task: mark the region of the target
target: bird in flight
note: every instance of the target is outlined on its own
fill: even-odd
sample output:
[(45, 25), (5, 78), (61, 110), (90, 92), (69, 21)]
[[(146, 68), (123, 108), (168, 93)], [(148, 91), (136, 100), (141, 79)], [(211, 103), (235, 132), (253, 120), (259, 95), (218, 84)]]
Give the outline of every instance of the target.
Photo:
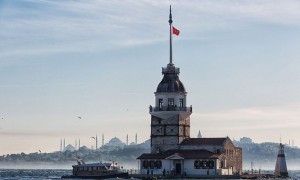
[(80, 115), (78, 118), (81, 119)]
[(90, 137), (92, 138), (96, 140), (96, 138), (94, 137)]

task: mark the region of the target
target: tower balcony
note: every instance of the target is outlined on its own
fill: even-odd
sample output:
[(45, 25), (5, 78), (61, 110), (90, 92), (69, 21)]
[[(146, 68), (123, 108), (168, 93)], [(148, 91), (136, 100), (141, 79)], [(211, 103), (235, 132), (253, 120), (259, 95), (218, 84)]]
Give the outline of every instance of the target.
[(152, 107), (150, 104), (149, 110), (150, 114), (152, 112), (169, 111), (178, 111), (187, 112), (191, 112), (192, 114), (192, 106), (188, 107), (182, 107), (172, 106), (156, 107)]
[(180, 73), (180, 69), (175, 67), (176, 66), (169, 66), (165, 68), (163, 66), (162, 70), (162, 74), (170, 74), (168, 73), (175, 74), (179, 74)]

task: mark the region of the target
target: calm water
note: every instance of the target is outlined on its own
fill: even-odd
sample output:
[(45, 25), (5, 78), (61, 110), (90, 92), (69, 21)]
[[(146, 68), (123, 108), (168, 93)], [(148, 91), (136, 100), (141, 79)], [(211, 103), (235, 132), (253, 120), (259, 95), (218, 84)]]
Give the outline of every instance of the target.
[[(60, 179), (62, 175), (71, 174), (72, 172), (72, 170), (55, 169), (0, 169), (0, 179), (3, 180), (36, 180), (41, 179), (45, 180), (54, 179)], [(289, 175), (290, 175), (292, 179), (300, 179), (300, 170), (298, 171), (289, 171)]]
[(34, 180), (41, 179), (45, 180), (50, 179), (60, 179), (62, 175), (71, 174), (72, 172), (72, 170), (68, 170), (52, 169), (0, 169), (0, 179), (9, 180)]

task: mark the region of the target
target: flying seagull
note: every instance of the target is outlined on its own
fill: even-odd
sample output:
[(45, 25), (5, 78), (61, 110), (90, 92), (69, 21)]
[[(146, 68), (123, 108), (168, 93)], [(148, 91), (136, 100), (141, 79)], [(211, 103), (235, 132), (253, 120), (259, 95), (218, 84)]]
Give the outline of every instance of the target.
[(78, 118), (81, 119), (80, 115)]
[(90, 137), (92, 138), (96, 140), (96, 138), (94, 137)]

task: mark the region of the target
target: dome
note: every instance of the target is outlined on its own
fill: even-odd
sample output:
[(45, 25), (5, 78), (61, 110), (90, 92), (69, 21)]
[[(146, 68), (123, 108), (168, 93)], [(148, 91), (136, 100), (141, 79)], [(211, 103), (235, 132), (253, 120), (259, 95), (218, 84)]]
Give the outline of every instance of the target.
[(119, 139), (120, 138), (115, 137), (113, 138), (108, 142), (111, 144), (118, 144), (123, 142)]
[(176, 74), (164, 74), (164, 76), (162, 80), (159, 84), (156, 91), (157, 93), (164, 92), (186, 92), (186, 91), (183, 84), (179, 79), (178, 75)]

